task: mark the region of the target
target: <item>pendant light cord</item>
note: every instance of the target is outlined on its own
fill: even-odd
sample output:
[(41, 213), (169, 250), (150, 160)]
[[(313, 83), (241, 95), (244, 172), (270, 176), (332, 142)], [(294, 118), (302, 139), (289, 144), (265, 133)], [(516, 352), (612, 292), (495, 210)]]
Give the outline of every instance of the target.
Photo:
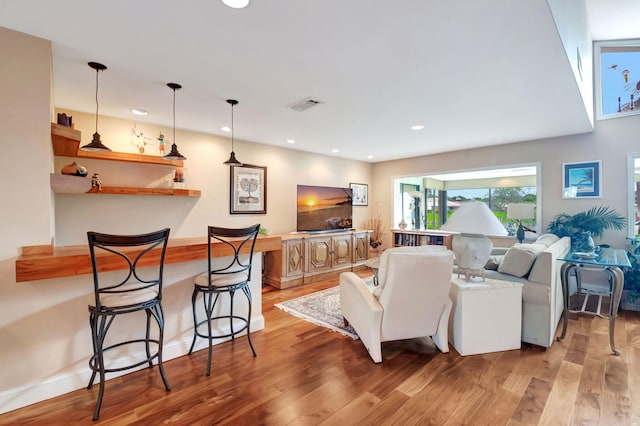
[(175, 110), (175, 106), (176, 92), (176, 88), (173, 88), (173, 137), (172, 144), (175, 144), (175, 115), (176, 117)]
[(98, 81), (99, 69), (96, 69), (96, 93), (95, 97), (96, 101), (96, 126), (95, 124), (96, 129), (95, 131), (97, 134), (98, 130), (98, 111), (99, 107), (98, 98)]
[(231, 128), (232, 144), (232, 152), (234, 152), (234, 105), (232, 105), (232, 124)]

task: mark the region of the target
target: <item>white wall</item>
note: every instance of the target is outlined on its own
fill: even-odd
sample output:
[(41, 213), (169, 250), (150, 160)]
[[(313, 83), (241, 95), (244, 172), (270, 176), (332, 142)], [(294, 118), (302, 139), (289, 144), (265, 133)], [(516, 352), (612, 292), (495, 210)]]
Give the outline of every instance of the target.
[[(125, 233), (172, 227), (172, 237), (204, 236), (207, 225), (239, 226), (259, 222), (273, 234), (287, 233), (295, 229), (295, 200), (297, 183), (344, 186), (351, 182), (370, 183), (372, 165), (366, 163), (237, 141), (235, 150), (242, 161), (267, 167), (267, 215), (229, 215), (229, 168), (221, 164), (229, 155), (230, 140), (222, 138), (178, 130), (176, 136), (180, 151), (187, 156), (187, 186), (203, 191), (200, 198), (99, 195), (53, 195), (50, 190), (49, 173), (74, 159), (53, 157), (50, 138), (51, 104), (51, 47), (50, 42), (0, 28), (0, 76), (0, 143), (7, 158), (0, 169), (5, 205), (0, 214), (3, 236), (0, 245), (0, 413), (86, 386), (89, 376), (87, 362), (91, 354), (86, 297), (92, 295), (90, 275), (21, 283), (15, 282), (15, 262), (22, 246), (48, 244), (54, 236), (57, 245), (86, 244), (86, 230)], [(206, 268), (206, 261), (166, 265), (164, 304), (166, 318), (165, 341), (165, 359), (186, 354), (191, 340), (192, 326), (190, 300), (194, 276)], [(171, 170), (162, 166), (127, 164), (88, 160), (79, 162), (100, 173), (104, 184), (142, 186), (163, 178)], [(134, 152), (130, 139), (131, 121), (100, 117), (100, 131), (103, 141), (113, 149)], [(255, 303), (252, 330), (264, 328), (260, 305), (260, 256), (256, 257), (251, 285)], [(91, 139), (95, 123), (91, 115), (71, 112), (85, 143)], [(354, 226), (361, 226), (369, 216), (369, 207), (354, 207)], [(140, 317), (121, 323), (117, 331), (123, 335), (138, 327)], [(170, 135), (168, 128), (137, 125), (154, 139), (162, 131)], [(237, 344), (246, 345), (248, 355), (251, 351), (243, 338)], [(170, 382), (173, 373), (167, 368)]]

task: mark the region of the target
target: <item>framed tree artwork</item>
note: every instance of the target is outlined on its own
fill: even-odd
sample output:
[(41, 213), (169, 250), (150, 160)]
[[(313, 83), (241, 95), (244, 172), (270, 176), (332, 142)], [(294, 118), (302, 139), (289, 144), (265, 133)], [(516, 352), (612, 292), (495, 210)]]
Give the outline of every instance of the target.
[(266, 183), (267, 175), (267, 171), (266, 167), (244, 164), (241, 166), (230, 166), (230, 214), (266, 214), (267, 204), (267, 188)]

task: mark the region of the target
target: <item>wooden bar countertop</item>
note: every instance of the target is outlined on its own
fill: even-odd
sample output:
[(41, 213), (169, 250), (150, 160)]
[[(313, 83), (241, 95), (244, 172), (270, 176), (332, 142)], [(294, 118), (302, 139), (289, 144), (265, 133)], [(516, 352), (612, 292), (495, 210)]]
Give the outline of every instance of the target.
[[(52, 245), (28, 246), (22, 248), (22, 252), (16, 261), (16, 282), (22, 282), (88, 274), (92, 274), (92, 268), (88, 245), (77, 245), (56, 247)], [(193, 237), (189, 238), (177, 238), (169, 240), (165, 257), (165, 264), (188, 262), (207, 258), (207, 237)], [(254, 253), (281, 250), (281, 236), (271, 236), (259, 235), (256, 241)], [(225, 257), (233, 254), (230, 248), (222, 243), (214, 243), (213, 248), (214, 257)], [(123, 264), (115, 261), (103, 270), (114, 270), (123, 269)]]

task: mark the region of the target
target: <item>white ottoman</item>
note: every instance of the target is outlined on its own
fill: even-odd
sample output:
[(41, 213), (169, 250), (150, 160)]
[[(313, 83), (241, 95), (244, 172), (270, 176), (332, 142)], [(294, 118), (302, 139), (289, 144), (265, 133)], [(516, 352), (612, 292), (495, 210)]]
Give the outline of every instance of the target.
[(523, 283), (491, 279), (487, 278), (484, 282), (479, 279), (468, 282), (463, 278), (458, 278), (457, 274), (452, 276), (450, 295), (453, 305), (449, 321), (449, 341), (461, 355), (468, 355), (517, 349), (521, 348), (522, 294)]

